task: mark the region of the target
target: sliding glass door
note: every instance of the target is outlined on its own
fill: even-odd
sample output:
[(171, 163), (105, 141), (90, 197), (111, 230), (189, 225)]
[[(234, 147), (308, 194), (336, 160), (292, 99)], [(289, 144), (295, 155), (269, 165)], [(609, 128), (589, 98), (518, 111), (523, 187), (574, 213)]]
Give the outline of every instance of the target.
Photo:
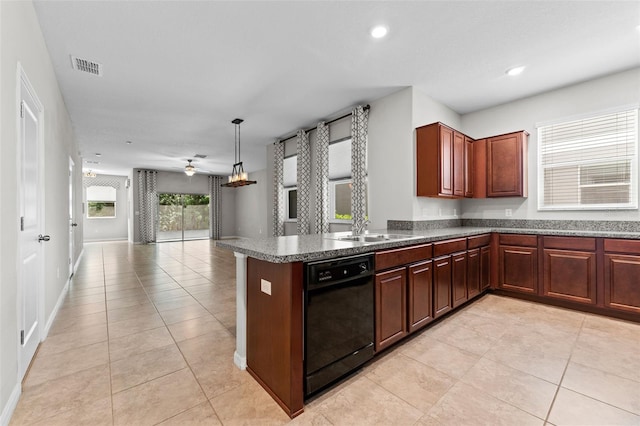
[(160, 193), (158, 196), (159, 207), (158, 208), (158, 228), (157, 241), (176, 241), (209, 238), (209, 195), (204, 195), (192, 194)]

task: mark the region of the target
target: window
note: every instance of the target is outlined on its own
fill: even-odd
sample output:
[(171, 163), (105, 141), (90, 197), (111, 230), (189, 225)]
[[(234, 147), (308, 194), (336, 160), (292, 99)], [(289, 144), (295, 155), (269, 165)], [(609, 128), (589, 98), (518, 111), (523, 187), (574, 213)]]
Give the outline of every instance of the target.
[[(351, 137), (333, 142), (329, 146), (329, 173), (330, 221), (339, 222), (352, 222), (351, 199), (351, 191), (352, 187), (351, 172)], [(365, 205), (369, 204), (365, 199)]]
[(285, 197), (285, 207), (286, 215), (285, 220), (296, 220), (297, 218), (297, 155), (291, 155), (293, 156), (286, 157), (283, 162), (283, 182)]
[(634, 109), (544, 126), (538, 128), (539, 156), (539, 210), (586, 210), (609, 209), (637, 209), (637, 191), (638, 165), (637, 152), (638, 110)]
[(87, 210), (87, 218), (116, 218), (116, 189), (108, 186), (90, 186), (86, 188)]

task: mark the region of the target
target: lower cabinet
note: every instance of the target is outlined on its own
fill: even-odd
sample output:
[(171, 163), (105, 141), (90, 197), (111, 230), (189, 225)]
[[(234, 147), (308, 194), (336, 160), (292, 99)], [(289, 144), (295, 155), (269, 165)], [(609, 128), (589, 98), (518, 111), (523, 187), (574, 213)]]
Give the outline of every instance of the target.
[(538, 294), (538, 269), (537, 240), (536, 236), (530, 235), (518, 235), (507, 234), (499, 236), (499, 279), (498, 286), (500, 289), (533, 294)]
[(542, 295), (551, 298), (592, 305), (597, 304), (597, 274), (596, 239), (587, 237), (544, 236), (543, 241)]
[(406, 267), (401, 267), (384, 272), (375, 274), (375, 316), (376, 320), (375, 333), (375, 349), (376, 351), (386, 348), (404, 337), (408, 333), (406, 309), (407, 305), (406, 280)]
[(452, 273), (452, 268), (451, 255), (444, 256), (433, 259), (433, 314), (434, 318), (437, 318), (448, 312), (452, 309), (451, 285)]
[(452, 290), (452, 307), (455, 308), (461, 305), (468, 300), (467, 291), (467, 255), (466, 251), (461, 253), (456, 253), (451, 256), (452, 274), (451, 282)]
[(481, 248), (476, 248), (467, 251), (467, 296), (469, 300), (482, 292), (481, 284)]
[(640, 314), (640, 255), (605, 254), (604, 259), (604, 303), (606, 307), (623, 311)]
[(489, 288), (491, 284), (491, 277), (490, 273), (491, 261), (491, 250), (489, 246), (485, 246), (480, 248), (480, 290), (483, 291)]
[(423, 327), (433, 320), (433, 314), (432, 295), (433, 289), (432, 268), (433, 262), (429, 260), (412, 265), (408, 267), (408, 329), (409, 333), (413, 332)]

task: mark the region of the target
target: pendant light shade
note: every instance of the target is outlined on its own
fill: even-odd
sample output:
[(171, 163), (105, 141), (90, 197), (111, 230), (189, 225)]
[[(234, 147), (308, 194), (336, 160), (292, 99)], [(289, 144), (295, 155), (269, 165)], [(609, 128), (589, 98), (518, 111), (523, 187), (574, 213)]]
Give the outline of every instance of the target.
[(186, 166), (184, 171), (186, 175), (190, 177), (194, 175), (196, 171), (196, 170), (195, 166), (191, 165), (192, 161), (190, 158), (188, 161), (188, 165)]
[(229, 177), (228, 183), (222, 184), (223, 187), (237, 187), (249, 185), (257, 183), (258, 182), (249, 180), (246, 171), (244, 173), (243, 164), (240, 158), (240, 125), (243, 121), (243, 119), (237, 118), (231, 121), (235, 126), (235, 136), (234, 140), (235, 154), (235, 163), (233, 164), (232, 173)]

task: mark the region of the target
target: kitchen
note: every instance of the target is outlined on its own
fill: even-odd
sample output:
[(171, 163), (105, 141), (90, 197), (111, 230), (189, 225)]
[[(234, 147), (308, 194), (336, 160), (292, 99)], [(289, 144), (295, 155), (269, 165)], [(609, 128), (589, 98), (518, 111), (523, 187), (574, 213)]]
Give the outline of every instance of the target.
[[(539, 82), (523, 84), (504, 76), (504, 69), (512, 64), (501, 65), (495, 76), (512, 96), (483, 107), (476, 105), (461, 113), (439, 101), (447, 90), (455, 86), (443, 76), (439, 87), (406, 87), (399, 82), (368, 97), (359, 92), (347, 100), (336, 95), (333, 103), (319, 103), (294, 125), (279, 128), (273, 135), (283, 139), (298, 127), (309, 128), (322, 119), (330, 120), (347, 112), (356, 104), (369, 104), (368, 148), (367, 167), (369, 192), (368, 210), (371, 232), (388, 228), (387, 221), (412, 222), (495, 220), (488, 228), (504, 227), (503, 220), (577, 220), (590, 227), (608, 221), (633, 227), (638, 221), (637, 210), (574, 211), (564, 212), (538, 210), (537, 126), (551, 121), (590, 114), (639, 103), (637, 49), (625, 55), (631, 62), (612, 71), (586, 75), (570, 66), (563, 83), (543, 89)], [(67, 205), (69, 157), (76, 163), (75, 174), (79, 183), (85, 158), (99, 151), (91, 146), (81, 156), (75, 141), (82, 128), (75, 128), (67, 110), (74, 104), (57, 87), (65, 80), (56, 74), (60, 63), (68, 64), (68, 52), (58, 53), (41, 33), (46, 24), (43, 16), (39, 18), (31, 4), (1, 4), (3, 54), (2, 85), (3, 93), (14, 93), (16, 62), (22, 63), (47, 111), (56, 113), (59, 120), (45, 120), (47, 140), (45, 173), (46, 193), (66, 196), (45, 199), (47, 231), (53, 237), (45, 248), (47, 285), (44, 303), (43, 325), (54, 319), (59, 297), (64, 295), (67, 279), (63, 273), (68, 266), (68, 242)], [(475, 139), (524, 130), (529, 133), (528, 198), (446, 199), (418, 197), (415, 191), (415, 129), (438, 121)], [(255, 238), (272, 233), (273, 163), (273, 140), (266, 141), (258, 148), (251, 148), (253, 119), (244, 115), (243, 132), (245, 168), (262, 161), (266, 168), (249, 170), (258, 184), (230, 191), (229, 203), (235, 212), (226, 235)], [(20, 396), (20, 380), (15, 380), (16, 350), (20, 335), (15, 333), (17, 273), (13, 272), (17, 263), (15, 245), (3, 247), (2, 274), (2, 354), (1, 382), (2, 423), (7, 422)], [(3, 193), (13, 194), (17, 175), (15, 139), (14, 106), (4, 99), (3, 118), (2, 175)], [(3, 203), (1, 232), (3, 241), (15, 241), (20, 233), (11, 225), (20, 222), (17, 209)], [(500, 310), (492, 295), (469, 305), (476, 313), (481, 307), (485, 314)], [(188, 146), (188, 152), (172, 154), (170, 169), (182, 169), (186, 163), (181, 157), (194, 154)], [(336, 123), (332, 141), (348, 135), (349, 123)], [(77, 230), (74, 262), (82, 256), (83, 238), (81, 226)], [(536, 309), (515, 301), (504, 309), (533, 313)], [(624, 40), (637, 48), (637, 32), (632, 25)], [(218, 174), (227, 174), (233, 161), (226, 153)], [(230, 120), (243, 112), (239, 108), (219, 125), (231, 129)], [(621, 408), (604, 397), (590, 395), (608, 407)], [(590, 62), (614, 63), (613, 57), (606, 56)], [(128, 176), (139, 163), (115, 174)], [(403, 350), (409, 353), (419, 339), (412, 339)], [(624, 405), (622, 412), (638, 414), (635, 408)], [(548, 315), (561, 317), (565, 314), (540, 309)], [(331, 231), (343, 230), (345, 225), (333, 224)], [(83, 216), (79, 202), (75, 207), (78, 218)], [(105, 150), (100, 161), (108, 162), (109, 153)], [(84, 88), (90, 92), (91, 80), (86, 80)], [(231, 145), (227, 132), (222, 138)], [(388, 358), (388, 366), (399, 362)], [(171, 144), (180, 146), (178, 136)], [(82, 192), (78, 190), (76, 199), (82, 199)], [(83, 247), (88, 254), (91, 245), (87, 244)], [(467, 320), (473, 312), (464, 311)], [(131, 227), (136, 213), (131, 212)], [(146, 250), (132, 245), (134, 251)], [(439, 13), (447, 9), (440, 4)], [(40, 3), (35, 9), (47, 7)], [(103, 123), (102, 130), (111, 128)], [(570, 394), (562, 390), (561, 397)]]

